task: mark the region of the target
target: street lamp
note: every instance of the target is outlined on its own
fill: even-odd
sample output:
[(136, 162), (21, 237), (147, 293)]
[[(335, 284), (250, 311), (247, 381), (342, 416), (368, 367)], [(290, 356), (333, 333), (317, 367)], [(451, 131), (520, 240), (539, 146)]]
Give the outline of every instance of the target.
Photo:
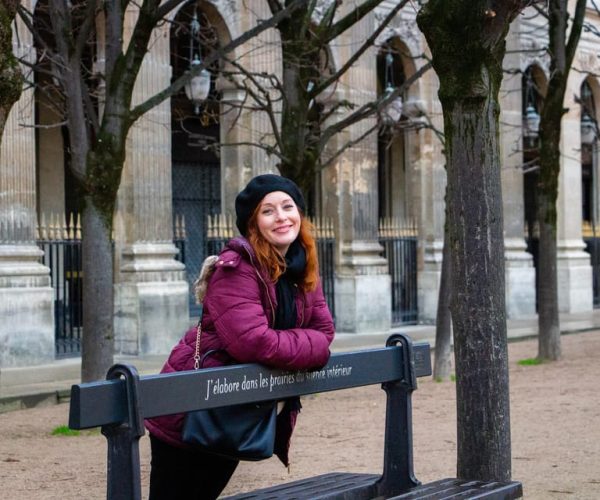
[(596, 124), (592, 117), (585, 111), (582, 117), (580, 126), (581, 128), (581, 140), (582, 144), (589, 145), (593, 145), (597, 138), (597, 129)]
[(540, 116), (535, 107), (535, 98), (531, 74), (528, 72), (526, 80), (526, 107), (524, 117), (524, 122), (523, 133), (524, 137), (532, 142), (536, 140), (539, 136)]
[(595, 105), (592, 90), (588, 82), (584, 81), (581, 88), (581, 96), (580, 100), (582, 111), (582, 115), (580, 124), (581, 138), (582, 145), (593, 145), (595, 142), (598, 136), (597, 124), (595, 118)]
[[(187, 98), (194, 104), (194, 113), (199, 115), (200, 106), (206, 99), (210, 91), (211, 77), (210, 72), (204, 67), (185, 84), (185, 91)], [(193, 72), (196, 67), (202, 64), (199, 54), (200, 50), (200, 44), (198, 41), (197, 53), (195, 50), (195, 45), (200, 29), (196, 8), (194, 8), (193, 16), (190, 25), (190, 53), (189, 57), (190, 65), (190, 72)]]
[[(382, 111), (382, 120), (385, 125), (390, 126), (395, 125), (400, 119), (402, 115), (403, 104), (401, 96), (398, 96), (389, 102)], [(396, 89), (394, 85), (393, 70), (393, 56), (389, 48), (385, 58), (385, 88), (383, 93), (384, 98), (388, 98)]]

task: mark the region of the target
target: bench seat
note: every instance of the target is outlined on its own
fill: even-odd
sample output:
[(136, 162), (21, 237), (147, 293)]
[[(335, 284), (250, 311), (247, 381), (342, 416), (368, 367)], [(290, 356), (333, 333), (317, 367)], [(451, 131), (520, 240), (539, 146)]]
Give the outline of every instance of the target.
[[(338, 473), (334, 472), (278, 485), (272, 487), (260, 489), (227, 497), (223, 500), (252, 500), (256, 499), (265, 500), (277, 499), (296, 500), (319, 500), (323, 499), (336, 500), (341, 500), (349, 498), (356, 499), (366, 499), (373, 498), (375, 491), (375, 484), (380, 478), (380, 474), (348, 473)], [(356, 492), (364, 490), (364, 496), (356, 496)]]
[[(223, 500), (334, 500), (383, 498), (377, 496), (375, 484), (381, 476), (374, 474), (333, 473), (318, 476), (227, 497)], [(450, 478), (414, 487), (405, 493), (391, 497), (387, 497), (388, 500), (429, 500), (460, 499), (513, 500), (522, 497), (522, 485), (518, 482), (490, 482), (468, 481)]]
[(449, 478), (425, 484), (412, 488), (407, 492), (397, 496), (389, 497), (388, 500), (410, 500), (415, 499), (424, 500), (465, 499), (508, 500), (517, 499), (523, 496), (521, 483), (516, 481), (506, 482), (491, 482), (469, 481), (452, 478)]

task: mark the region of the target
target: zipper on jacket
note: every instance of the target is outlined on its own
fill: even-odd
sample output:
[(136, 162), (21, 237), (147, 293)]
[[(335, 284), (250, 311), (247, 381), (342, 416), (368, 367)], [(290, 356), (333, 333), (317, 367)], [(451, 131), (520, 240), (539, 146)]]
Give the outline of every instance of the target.
[(252, 256), (250, 252), (246, 247), (242, 245), (249, 257), (251, 265), (252, 265), (257, 275), (265, 287), (267, 296), (271, 307), (272, 317), (272, 325), (274, 325), (275, 319), (275, 309), (272, 302), (269, 292), (269, 288), (264, 279), (255, 265)]

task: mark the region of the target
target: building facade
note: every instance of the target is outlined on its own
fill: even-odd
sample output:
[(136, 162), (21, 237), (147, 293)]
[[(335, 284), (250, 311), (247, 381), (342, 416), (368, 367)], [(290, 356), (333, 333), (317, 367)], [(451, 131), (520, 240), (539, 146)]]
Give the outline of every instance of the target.
[[(128, 138), (128, 149), (114, 222), (116, 353), (135, 355), (167, 353), (200, 310), (190, 301), (189, 287), (199, 269), (208, 236), (207, 217), (219, 213), (232, 215), (234, 197), (253, 175), (275, 171), (276, 159), (254, 145), (271, 132), (267, 115), (245, 108), (248, 96), (220, 75), (232, 64), (223, 61), (211, 68), (211, 98), (197, 106), (182, 93), (154, 108), (136, 123)], [(392, 291), (391, 264), (383, 255), (379, 232), (380, 220), (414, 221), (417, 237), (416, 258), (412, 268), (418, 289), (418, 322), (435, 322), (443, 246), (445, 177), (443, 147), (438, 133), (443, 127), (436, 74), (429, 70), (403, 94), (402, 113), (395, 126), (377, 125), (376, 117), (368, 118), (331, 139), (332, 152), (348, 143), (353, 144), (317, 176), (315, 192), (310, 194), (317, 215), (332, 221), (336, 242), (334, 259), (336, 327), (342, 333), (373, 333), (389, 331), (392, 321)], [(74, 273), (63, 284), (51, 281), (49, 247), (42, 244), (45, 229), (75, 234), (81, 202), (69, 170), (68, 136), (50, 97), (28, 87), (12, 110), (3, 138), (0, 160), (0, 316), (0, 368), (53, 362), (57, 356), (57, 287), (70, 302), (80, 295)], [(536, 312), (535, 233), (532, 216), (535, 205), (535, 116), (542, 104), (549, 64), (544, 53), (545, 21), (528, 10), (515, 21), (509, 33), (501, 98), (501, 148), (505, 231), (507, 312), (510, 318), (532, 317)], [(600, 83), (599, 38), (585, 31), (568, 85), (563, 131), (558, 213), (559, 304), (562, 312), (592, 311), (597, 293), (593, 278), (598, 201), (596, 102), (600, 102)], [(251, 11), (245, 2), (202, 0), (186, 4), (155, 32), (132, 99), (138, 103), (159, 91), (189, 68), (194, 56), (194, 42), (175, 27), (189, 24), (196, 13), (208, 43), (224, 45), (270, 15), (266, 2), (253, 2)], [(335, 104), (345, 99), (360, 106), (379, 97), (389, 85), (398, 86), (426, 63), (427, 46), (415, 23), (416, 12), (405, 7), (380, 35), (375, 46), (362, 56), (323, 99), (324, 109), (336, 109)], [(281, 59), (278, 36), (272, 29), (228, 56), (256, 73), (280, 74)], [(331, 44), (329, 65), (339, 69), (397, 2), (389, 0)], [(13, 50), (31, 62), (39, 59), (41, 51), (19, 20)], [(174, 239), (174, 221), (185, 220), (185, 259), (180, 258)], [(599, 26), (599, 16), (590, 7), (587, 20)], [(102, 47), (95, 52), (93, 64), (102, 67)], [(338, 108), (328, 119), (337, 121), (348, 111)], [(80, 323), (71, 311), (68, 321), (75, 330)], [(44, 74), (31, 73), (28, 77), (39, 83)], [(36, 12), (35, 1), (27, 0), (27, 7)]]

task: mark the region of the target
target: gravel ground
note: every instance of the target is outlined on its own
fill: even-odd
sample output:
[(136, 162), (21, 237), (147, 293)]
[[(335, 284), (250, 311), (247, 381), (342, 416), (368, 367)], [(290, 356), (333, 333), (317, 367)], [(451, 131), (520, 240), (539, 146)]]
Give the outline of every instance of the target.
[[(510, 359), (513, 477), (523, 482), (526, 499), (600, 499), (600, 341), (600, 331), (562, 336), (563, 358), (559, 362), (533, 366), (519, 366), (517, 360), (535, 357), (538, 348), (535, 341), (522, 341), (509, 344)], [(229, 494), (331, 471), (376, 472), (381, 471), (385, 403), (383, 391), (374, 386), (306, 397), (292, 445), (291, 466), (289, 471), (275, 459), (259, 463), (242, 463), (225, 492)], [(12, 500), (53, 499), (105, 499), (106, 444), (103, 436), (96, 430), (70, 437), (51, 435), (53, 429), (67, 423), (68, 405), (60, 405), (0, 414), (0, 499)], [(453, 382), (436, 383), (421, 378), (413, 398), (414, 414), (415, 473), (422, 482), (454, 476), (456, 456), (455, 392)], [(149, 466), (148, 440), (146, 435), (141, 441), (143, 489), (146, 495)]]

